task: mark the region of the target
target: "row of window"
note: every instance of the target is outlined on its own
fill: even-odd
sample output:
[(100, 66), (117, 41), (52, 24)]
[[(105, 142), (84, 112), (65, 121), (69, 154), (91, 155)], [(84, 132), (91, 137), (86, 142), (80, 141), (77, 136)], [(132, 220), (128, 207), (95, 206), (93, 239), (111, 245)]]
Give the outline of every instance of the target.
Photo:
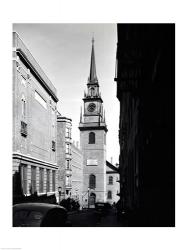
[[(96, 176), (92, 174), (89, 176), (89, 188), (94, 189), (96, 188)], [(110, 175), (108, 180), (109, 180), (108, 184), (111, 185), (113, 185), (113, 177), (111, 176)]]
[[(39, 191), (39, 193), (43, 193), (44, 191), (44, 184), (46, 184), (46, 192), (55, 191), (56, 181), (56, 171), (54, 170), (52, 170), (52, 190), (50, 190), (50, 169), (46, 169), (46, 183), (44, 183), (44, 168), (39, 168), (39, 188), (37, 191), (36, 180), (36, 168), (35, 166), (31, 166), (31, 182), (29, 188), (29, 192), (32, 194)], [(27, 165), (22, 165), (21, 169), (22, 175), (22, 183), (23, 193), (26, 194), (27, 194), (28, 178), (28, 169)]]

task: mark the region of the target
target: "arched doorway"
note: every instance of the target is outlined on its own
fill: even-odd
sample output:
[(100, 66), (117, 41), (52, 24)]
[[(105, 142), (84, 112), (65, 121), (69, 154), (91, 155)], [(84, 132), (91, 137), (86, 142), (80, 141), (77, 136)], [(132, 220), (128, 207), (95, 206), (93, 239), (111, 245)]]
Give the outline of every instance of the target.
[(94, 208), (95, 206), (96, 197), (95, 193), (91, 193), (89, 197), (89, 206), (90, 208)]

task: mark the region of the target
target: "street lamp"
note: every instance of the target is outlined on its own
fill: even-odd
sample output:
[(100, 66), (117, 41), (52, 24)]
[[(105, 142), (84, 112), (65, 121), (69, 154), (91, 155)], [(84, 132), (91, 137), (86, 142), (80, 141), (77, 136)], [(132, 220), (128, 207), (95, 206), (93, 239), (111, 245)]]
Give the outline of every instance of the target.
[(89, 208), (89, 196), (90, 188), (88, 186), (88, 210)]
[(59, 199), (59, 206), (60, 204), (60, 199), (61, 195), (62, 187), (58, 187)]

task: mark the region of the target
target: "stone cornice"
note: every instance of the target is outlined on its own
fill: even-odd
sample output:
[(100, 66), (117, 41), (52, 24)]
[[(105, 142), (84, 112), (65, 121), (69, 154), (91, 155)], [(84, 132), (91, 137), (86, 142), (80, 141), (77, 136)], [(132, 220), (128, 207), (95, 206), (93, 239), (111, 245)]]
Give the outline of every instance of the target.
[(106, 126), (80, 126), (79, 124), (79, 129), (80, 131), (93, 130), (104, 130), (106, 133), (108, 130)]
[(32, 163), (37, 164), (38, 164), (48, 167), (56, 169), (58, 169), (58, 165), (56, 164), (54, 164), (49, 162), (43, 161), (39, 159), (26, 155), (16, 152), (13, 152), (12, 156), (14, 160), (15, 159), (26, 161), (32, 164)]
[(103, 101), (101, 97), (86, 97), (82, 99), (84, 102), (88, 102), (99, 101), (102, 103), (103, 103)]

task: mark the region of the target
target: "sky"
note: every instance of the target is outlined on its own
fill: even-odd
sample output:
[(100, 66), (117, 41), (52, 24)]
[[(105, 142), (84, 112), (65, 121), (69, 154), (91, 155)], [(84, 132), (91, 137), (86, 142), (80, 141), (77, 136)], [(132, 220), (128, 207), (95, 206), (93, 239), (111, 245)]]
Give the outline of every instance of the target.
[(57, 96), (59, 100), (57, 106), (59, 111), (62, 115), (72, 119), (72, 141), (80, 141), (80, 132), (78, 128), (80, 117), (80, 107), (84, 105), (82, 99), (84, 94), (84, 90), (88, 90), (86, 86), (90, 68), (91, 48), (91, 42), (93, 35), (95, 40), (94, 46), (95, 46), (96, 71), (99, 82), (101, 94), (103, 101), (105, 112), (106, 121), (108, 129), (107, 138), (107, 160), (111, 161), (112, 156), (114, 164), (119, 162), (119, 144), (118, 140), (119, 118), (119, 102), (116, 96), (116, 82), (114, 82), (115, 70), (115, 64), (117, 40), (117, 24), (111, 24), (39, 24), (35, 23), (31, 24), (19, 24), (15, 23), (13, 26), (13, 31), (16, 31), (40, 66), (51, 81), (57, 90)]

